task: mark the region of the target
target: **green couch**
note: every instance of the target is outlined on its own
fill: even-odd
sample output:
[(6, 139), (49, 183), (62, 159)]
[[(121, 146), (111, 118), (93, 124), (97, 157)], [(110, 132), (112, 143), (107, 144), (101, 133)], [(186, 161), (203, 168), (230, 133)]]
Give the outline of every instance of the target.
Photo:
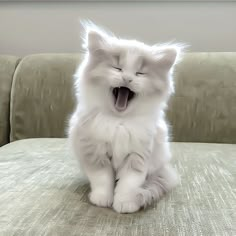
[(181, 177), (181, 184), (158, 202), (139, 212), (132, 214), (118, 214), (111, 209), (99, 208), (90, 204), (87, 197), (89, 187), (82, 177), (76, 160), (71, 154), (65, 136), (65, 132), (69, 115), (74, 109), (75, 101), (73, 94), (73, 75), (79, 62), (79, 55), (69, 54), (47, 54), (31, 55), (24, 58), (0, 55), (0, 235), (27, 235), (31, 236), (48, 235), (118, 236), (125, 235), (129, 236), (146, 235), (160, 236), (165, 235), (197, 236), (202, 235), (219, 236), (236, 235), (235, 165), (236, 153), (236, 53), (188, 53), (176, 70), (176, 92), (169, 104), (168, 119), (172, 127), (172, 141), (173, 162)]

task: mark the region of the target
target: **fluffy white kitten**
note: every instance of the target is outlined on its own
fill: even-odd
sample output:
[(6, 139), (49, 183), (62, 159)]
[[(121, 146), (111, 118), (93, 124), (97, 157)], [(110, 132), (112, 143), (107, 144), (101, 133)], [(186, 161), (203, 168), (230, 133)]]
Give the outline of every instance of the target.
[(121, 39), (109, 34), (94, 26), (87, 26), (86, 31), (85, 44), (86, 54), (76, 76), (76, 86), (78, 102), (77, 108), (70, 121), (69, 136), (74, 150), (79, 159), (80, 163), (90, 182), (91, 190), (89, 197), (91, 202), (97, 206), (106, 207), (112, 206), (117, 212), (124, 213), (134, 212), (156, 200), (175, 186), (178, 181), (177, 175), (170, 165), (171, 155), (168, 140), (168, 130), (164, 115), (164, 109), (170, 94), (174, 91), (173, 80), (171, 74), (180, 52), (180, 48), (175, 45), (150, 46), (134, 40)]

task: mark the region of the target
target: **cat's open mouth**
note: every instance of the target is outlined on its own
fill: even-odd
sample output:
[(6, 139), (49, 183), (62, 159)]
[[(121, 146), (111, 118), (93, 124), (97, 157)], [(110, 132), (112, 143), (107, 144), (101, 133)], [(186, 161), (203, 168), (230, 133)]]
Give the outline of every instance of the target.
[(128, 106), (130, 101), (134, 98), (135, 94), (135, 93), (128, 88), (126, 87), (117, 87), (112, 90), (112, 91), (114, 98), (114, 102), (116, 110), (120, 112), (126, 110), (126, 109)]

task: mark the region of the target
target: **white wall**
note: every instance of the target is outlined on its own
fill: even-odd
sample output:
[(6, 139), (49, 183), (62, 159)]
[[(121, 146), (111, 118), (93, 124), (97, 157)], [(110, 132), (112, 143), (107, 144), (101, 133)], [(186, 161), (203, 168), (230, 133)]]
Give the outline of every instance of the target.
[(72, 2), (70, 3), (11, 3), (0, 3), (0, 54), (7, 54), (24, 55), (33, 53), (50, 52), (78, 52), (80, 45), (80, 36), (79, 38), (80, 27), (78, 21), (81, 18), (89, 18), (97, 23), (105, 26), (121, 36), (143, 40), (149, 43), (153, 43), (167, 41), (174, 39), (178, 41), (190, 43), (192, 46), (190, 51), (236, 51), (236, 2), (214, 3), (195, 2), (190, 3), (184, 2), (152, 2), (146, 3), (144, 1), (139, 3), (93, 3)]

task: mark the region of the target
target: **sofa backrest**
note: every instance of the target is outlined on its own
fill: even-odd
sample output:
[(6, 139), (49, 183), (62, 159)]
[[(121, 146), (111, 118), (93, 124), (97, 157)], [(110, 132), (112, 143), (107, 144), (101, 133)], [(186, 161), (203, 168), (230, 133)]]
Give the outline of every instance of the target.
[[(178, 66), (175, 73), (176, 85), (176, 93), (171, 99), (167, 115), (172, 128), (173, 141), (198, 142), (236, 143), (236, 53), (187, 53), (183, 60)], [(75, 100), (73, 93), (73, 76), (79, 63), (79, 56), (70, 54), (39, 54), (25, 57), (18, 66), (14, 75), (11, 96), (11, 132), (10, 137), (11, 141), (27, 138), (50, 137), (65, 137), (65, 132), (69, 115), (74, 110)]]
[(10, 113), (10, 97), (12, 82), (13, 77), (14, 73), (16, 67), (19, 62), (20, 58), (13, 56), (0, 55), (0, 146), (1, 146), (9, 142), (10, 124), (10, 119), (9, 121)]
[(38, 54), (28, 56), (22, 59), (16, 70), (13, 80), (11, 99), (11, 114), (10, 118), (11, 126), (10, 140), (13, 141), (28, 138), (53, 137), (65, 137), (65, 130), (70, 113), (73, 111), (74, 103), (72, 88), (73, 88), (73, 75), (79, 62), (79, 55), (61, 54)]
[(199, 142), (232, 143), (236, 143), (236, 52), (232, 53), (228, 52), (224, 53), (190, 53), (186, 55), (182, 63), (180, 63), (176, 71), (176, 94), (172, 98), (169, 110), (169, 118), (173, 127), (173, 132), (174, 140), (178, 141)]

